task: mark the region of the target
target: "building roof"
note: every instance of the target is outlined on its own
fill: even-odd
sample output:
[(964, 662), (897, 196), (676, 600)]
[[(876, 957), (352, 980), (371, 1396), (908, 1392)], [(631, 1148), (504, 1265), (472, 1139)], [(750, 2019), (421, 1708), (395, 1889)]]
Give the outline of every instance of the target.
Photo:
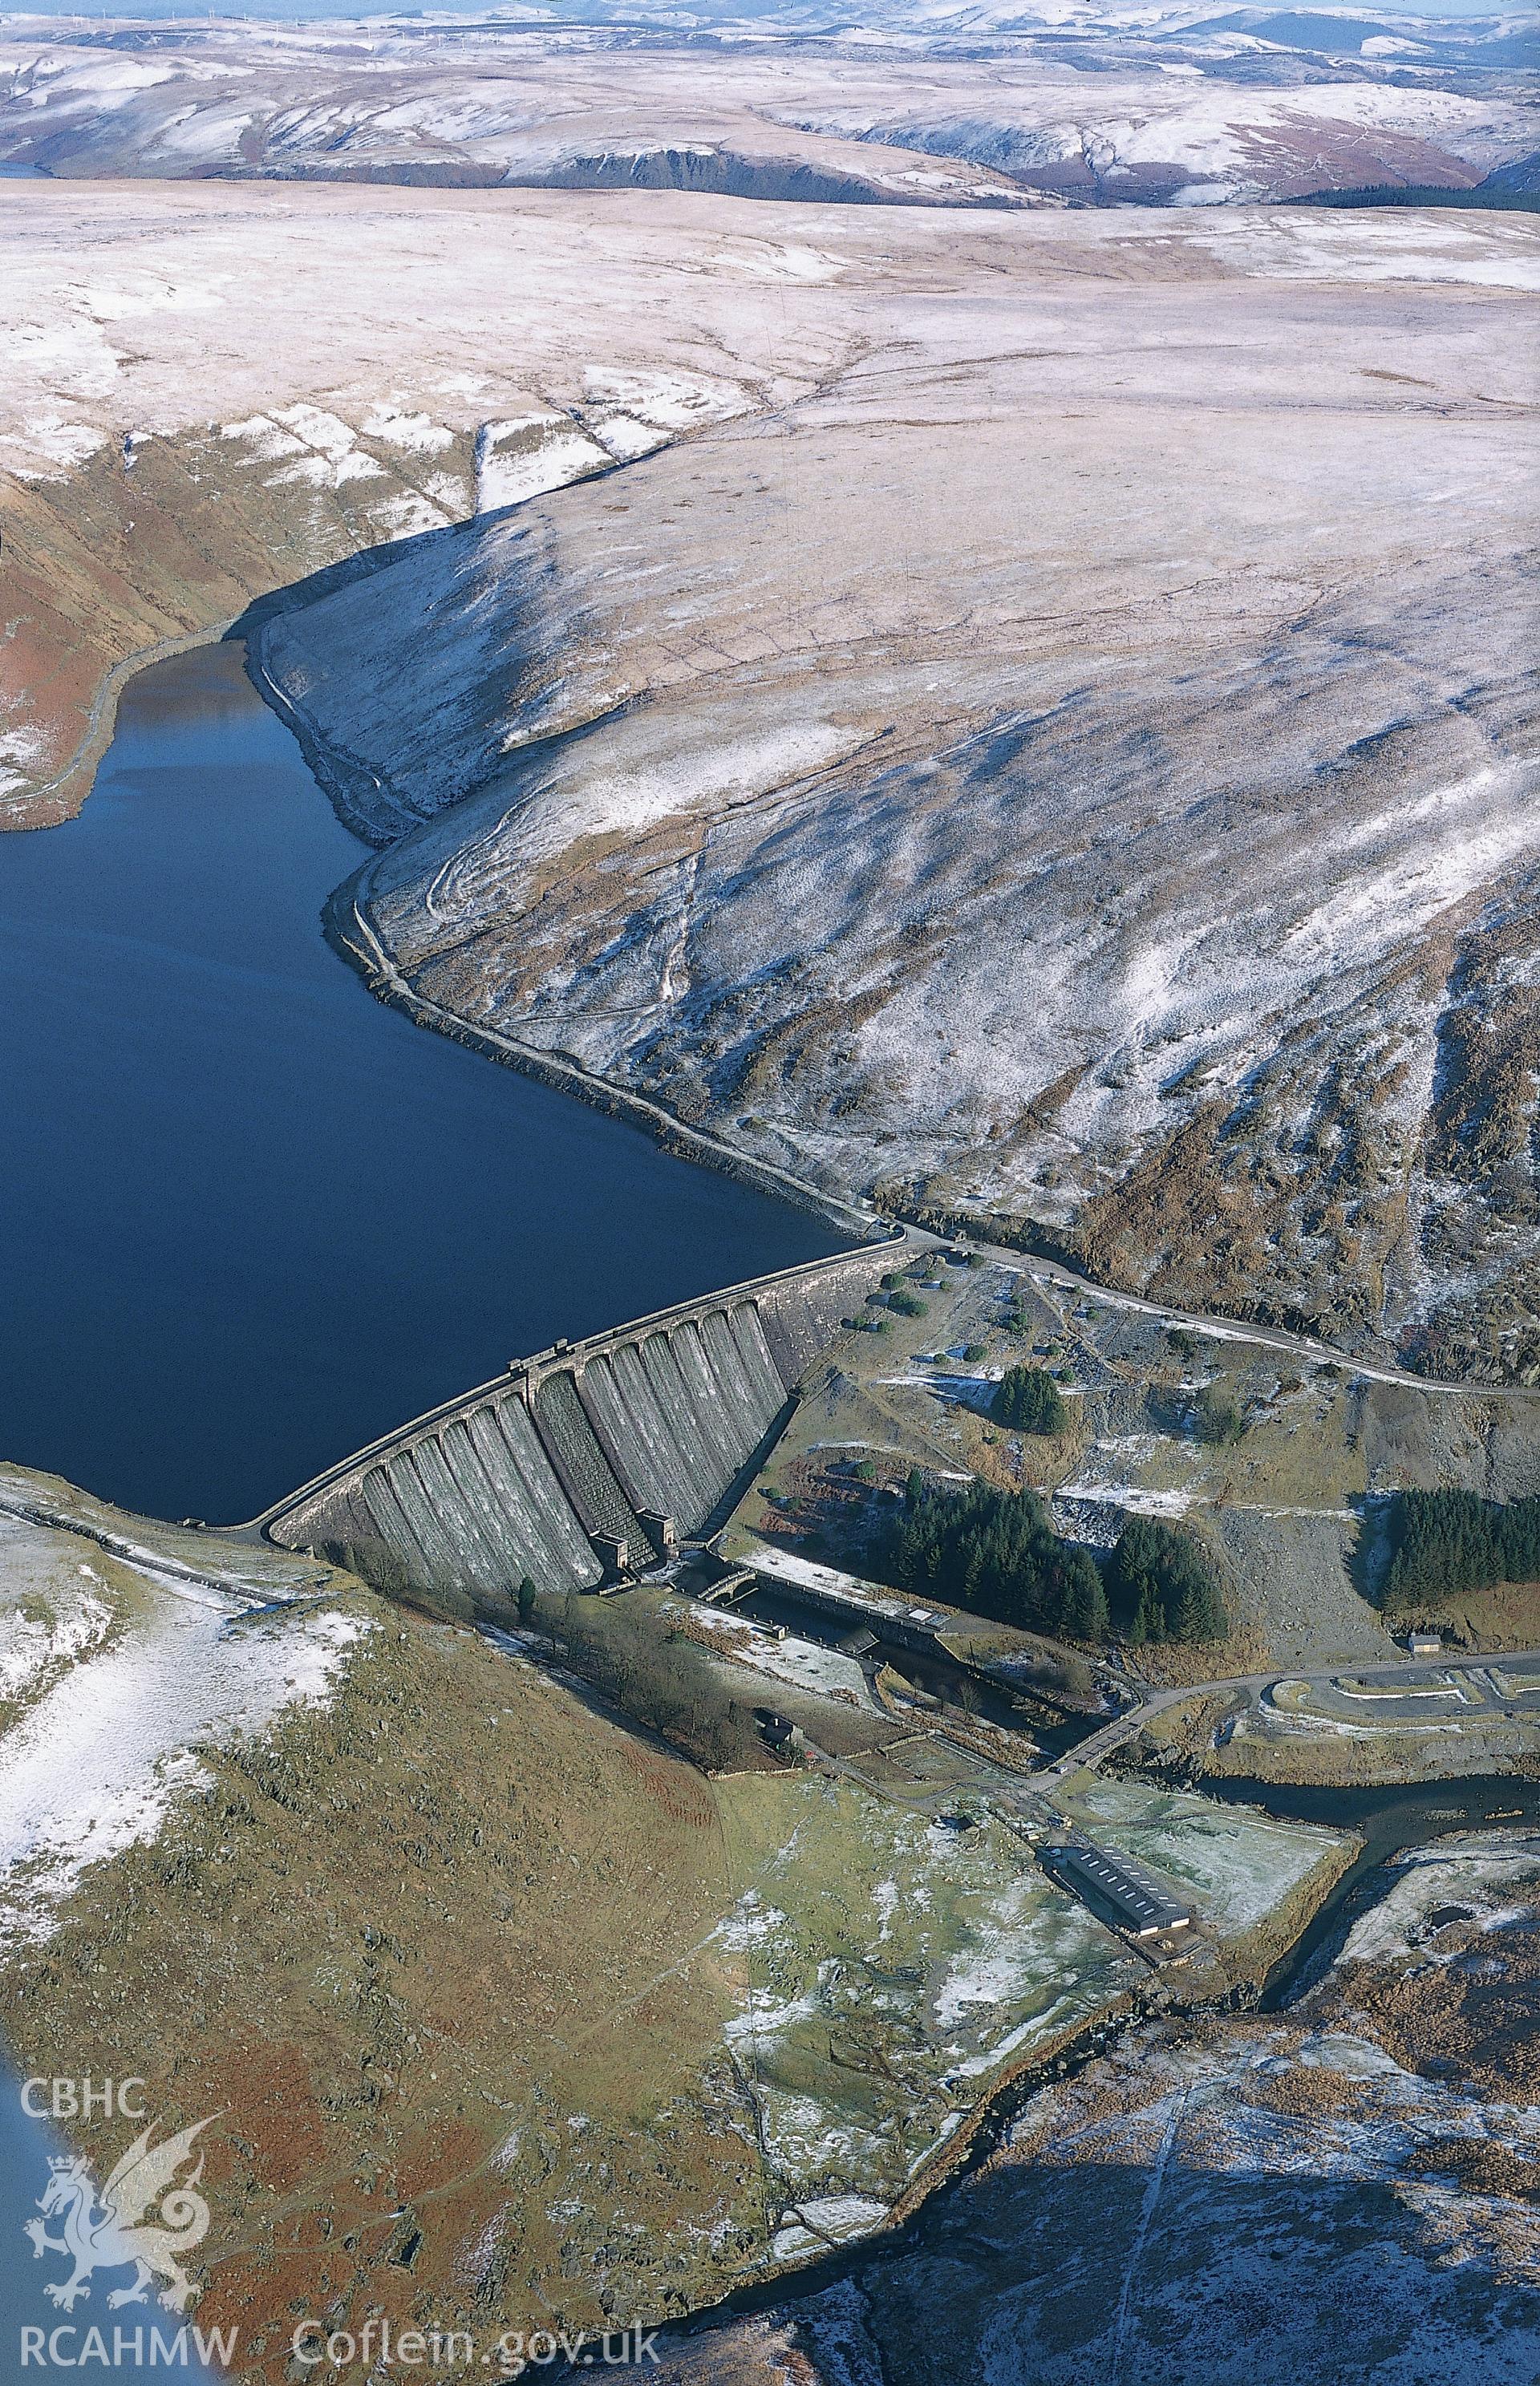
[(1111, 1917), (1119, 1928), (1136, 1936), (1152, 1935), (1191, 1924), (1192, 1914), (1124, 1860), (1113, 1857), (1089, 1842), (1057, 1846), (1045, 1852), (1047, 1860), (1093, 1911)]

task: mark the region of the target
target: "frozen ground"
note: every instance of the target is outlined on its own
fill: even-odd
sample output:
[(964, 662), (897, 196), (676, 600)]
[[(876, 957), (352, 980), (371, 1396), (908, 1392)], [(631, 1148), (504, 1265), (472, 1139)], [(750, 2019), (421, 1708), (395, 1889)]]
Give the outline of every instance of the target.
[(1540, 1247), (1527, 1171), (1534, 867), (1527, 398), (1540, 251), (1527, 218), (1350, 215), (974, 217), (934, 245), (935, 217), (890, 219), (879, 261), (854, 214), (816, 222), (776, 212), (782, 255), (815, 254), (823, 279), (786, 279), (785, 307), (844, 329), (845, 361), (789, 404), (758, 386), (746, 411), (629, 469), (424, 546), (383, 583), (360, 581), (268, 625), (261, 662), (303, 712), (344, 804), (396, 841), (359, 893), (399, 973), (439, 1003), (637, 1088), (798, 1173), (910, 1208), (1027, 1215), (1059, 1228), (1111, 1280), (1493, 1373), (1540, 1368), (1524, 1292)]
[[(931, 2204), (902, 2249), (853, 2260), (840, 2284), (669, 2348), (663, 2374), (669, 2386), (749, 2386), (789, 2373), (829, 2386), (894, 2375), (921, 2386), (1066, 2386), (1137, 2377), (1159, 2386), (1280, 2386), (1306, 2378), (1324, 2386), (1521, 2386), (1540, 2355), (1540, 2115), (1526, 2028), (1536, 1910), (1534, 1852), (1495, 1835), (1412, 1852), (1382, 1903), (1357, 1923), (1342, 1960), (1301, 2006), (1278, 2016), (1145, 2024), (1104, 2058), (1031, 2095), (986, 2164)], [(1483, 2034), (1472, 2040), (1468, 1987), (1478, 1973)]]
[(1161, 203), (1205, 206), (1367, 185), (1470, 186), (1536, 146), (1516, 62), (1491, 24), (1428, 26), (1374, 9), (1345, 21), (1293, 12), (1234, 11), (1206, 22), (1194, 9), (1028, 11), (959, 20), (898, 7), (843, 33), (784, 5), (759, 9), (740, 27), (672, 24), (666, 8), (626, 10), (625, 29), (507, 23), (423, 26), (397, 18), (354, 27), (181, 25), (146, 42), (141, 30), (12, 19), (0, 32), (0, 156), (60, 175), (227, 176), (685, 190), (756, 197), (937, 206)]
[[(219, 1544), (202, 1543), (203, 1571), (195, 1576), (184, 1563), (191, 1536), (168, 1534), (169, 1549), (156, 1550), (157, 1528), (80, 1501), (81, 1515), (144, 1532), (146, 1543), (128, 1558), (66, 1524), (73, 1503), (50, 1501), (43, 1478), (32, 1478), (32, 1505), (54, 1508), (56, 1523), (34, 1522), (12, 1507), (0, 1513), (0, 1945), (45, 1939), (82, 1873), (159, 1834), (172, 1796), (205, 1782), (203, 1750), (264, 1729), (291, 1704), (324, 1702), (339, 1660), (368, 1625), (325, 1591), (319, 1576), (254, 1552), (221, 1581)], [(10, 1475), (6, 1488), (14, 1493), (28, 1479)]]
[[(0, 816), (8, 825), (56, 819), (79, 807), (112, 718), (103, 676), (127, 657), (221, 631), (253, 600), (367, 549), (405, 543), (648, 452), (767, 402), (808, 394), (840, 359), (850, 334), (829, 286), (843, 270), (820, 239), (828, 216), (790, 212), (814, 241), (764, 239), (762, 209), (661, 196), (616, 222), (614, 203), (587, 195), (69, 184), (0, 178), (0, 326), (8, 363), (0, 388), (0, 496), (4, 504), (8, 634), (0, 653)], [(801, 295), (789, 316), (783, 284), (789, 276)]]
[(1540, 1885), (1540, 1846), (1519, 1833), (1487, 1833), (1450, 1838), (1412, 1854), (1398, 1866), (1387, 1894), (1354, 1925), (1343, 1952), (1346, 1963), (1445, 1965), (1467, 1961), (1464, 1929), (1457, 1936), (1450, 1926), (1470, 1925), (1483, 1934), (1528, 1924)]
[[(877, 2227), (919, 2169), (962, 2125), (980, 2091), (1081, 2030), (1149, 1980), (1144, 1965), (1041, 1870), (1024, 1841), (994, 1815), (952, 1752), (932, 1742), (941, 1794), (950, 1764), (958, 1812), (925, 1815), (832, 1778), (729, 1778), (718, 1783), (734, 1873), (748, 1883), (718, 1936), (747, 1965), (747, 1996), (726, 2033), (756, 2114), (758, 2136), (786, 2201), (773, 2251), (782, 2257)], [(1340, 1837), (1130, 1785), (1096, 1785), (1060, 1804), (1087, 1828), (1157, 1868), (1197, 1914), (1205, 1940), (1251, 1964), (1246, 1947), (1262, 1923), (1340, 1859)]]
[(66, 1537), (39, 1533), (7, 1516), (0, 1516), (0, 1713), (13, 1722), (21, 1708), (34, 1703), (57, 1676), (107, 1639), (118, 1619), (110, 1583), (101, 1563), (90, 1564)]
[(346, 815), (389, 849), (359, 896), (398, 973), (445, 1007), (562, 1054), (802, 1175), (911, 1210), (1032, 1219), (1078, 1247), (1092, 1273), (1196, 1306), (1256, 1312), (1458, 1374), (1539, 1372), (1540, 1224), (1529, 1156), (1540, 1037), (1534, 975), (1530, 426), (1540, 249), (1523, 215), (1198, 209), (903, 211), (690, 196), (7, 182), (6, 317), (14, 361), (0, 407), (17, 596), (0, 745), (21, 808), (66, 760), (101, 665), (134, 645), (239, 611), (243, 594), (407, 532), (384, 573), (335, 575), (260, 631), (259, 659)]

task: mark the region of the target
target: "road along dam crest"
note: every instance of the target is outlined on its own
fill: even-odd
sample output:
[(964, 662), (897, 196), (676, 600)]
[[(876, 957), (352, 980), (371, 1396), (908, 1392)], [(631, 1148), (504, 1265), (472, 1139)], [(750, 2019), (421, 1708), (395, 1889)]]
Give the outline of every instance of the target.
[(505, 1375), (427, 1413), (320, 1476), (256, 1519), (251, 1529), (285, 1548), (322, 1551), (375, 1580), (468, 1597), (506, 1595), (525, 1576), (550, 1589), (587, 1589), (663, 1556), (680, 1536), (701, 1535), (739, 1494), (745, 1479), (781, 1428), (800, 1382), (896, 1257), (896, 1239), (751, 1281), (511, 1364)]

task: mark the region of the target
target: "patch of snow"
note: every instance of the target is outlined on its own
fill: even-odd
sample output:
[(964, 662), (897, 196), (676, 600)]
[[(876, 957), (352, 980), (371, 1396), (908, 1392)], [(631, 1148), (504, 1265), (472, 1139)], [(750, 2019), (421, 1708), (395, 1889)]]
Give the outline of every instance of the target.
[(1041, 1954), (1013, 1933), (970, 1950), (953, 1960), (935, 2000), (935, 2019), (940, 2029), (951, 2030), (971, 2016), (970, 2009), (978, 2006), (996, 2007), (1018, 2000), (1037, 1976)]
[(107, 443), (104, 434), (85, 424), (49, 412), (29, 421), (23, 433), (0, 434), (0, 451), (18, 451), (13, 458), (4, 458), (17, 478), (26, 480), (58, 478), (78, 467)]
[[(777, 1577), (796, 1587), (831, 1594), (864, 1609), (877, 1619), (913, 1620), (940, 1625), (945, 1620), (940, 1611), (913, 1606), (902, 1593), (768, 1544), (757, 1543), (744, 1551), (744, 1560), (760, 1575)], [(972, 1478), (961, 1475), (953, 1479), (966, 1481)]]
[(0, 732), (0, 797), (21, 790), (31, 785), (41, 772), (46, 755), (46, 742), (37, 730), (18, 727)]
[(454, 444), (454, 432), (420, 410), (406, 412), (392, 401), (376, 400), (369, 407), (360, 425), (360, 436), (400, 449), (404, 453), (419, 456), (439, 454)]
[(806, 2201), (784, 2212), (769, 2247), (772, 2258), (781, 2262), (871, 2234), (887, 2217), (890, 2207), (865, 2197), (850, 2195)]
[[(799, 720), (735, 737), (707, 724), (698, 737), (683, 731), (667, 758), (620, 770), (594, 769), (553, 801), (547, 797), (531, 838), (531, 849), (557, 852), (579, 837), (622, 830), (634, 834), (670, 817), (712, 812), (745, 797), (768, 780), (793, 781), (838, 760), (850, 747), (850, 735), (838, 723)], [(461, 882), (451, 875), (445, 884), (446, 895), (460, 895)]]
[(175, 1794), (203, 1777), (194, 1748), (198, 1741), (262, 1730), (287, 1704), (324, 1702), (346, 1652), (372, 1627), (364, 1619), (326, 1609), (226, 1627), (243, 1614), (240, 1604), (179, 1596), (145, 1576), (145, 1604), (115, 1643), (76, 1664), (0, 1742), (0, 1941), (47, 1938), (57, 1911), (87, 1867), (156, 1834)]
[(665, 371), (636, 372), (590, 366), (584, 374), (586, 393), (592, 403), (618, 408), (641, 424), (670, 434), (728, 420), (751, 410), (754, 400), (740, 385), (725, 381)]
[(584, 423), (611, 457), (620, 463), (637, 460), (670, 444), (670, 432), (646, 422), (620, 408), (597, 407), (581, 410)]
[[(1443, 1843), (1405, 1859), (1387, 1895), (1354, 1923), (1342, 1951), (1343, 1963), (1381, 1963), (1415, 1959), (1422, 1963), (1446, 1960), (1424, 1937), (1429, 1915), (1443, 1906), (1464, 1906), (1482, 1929), (1501, 1928), (1521, 1914), (1540, 1912), (1540, 1849), (1525, 1846), (1506, 1849), (1496, 1836), (1477, 1835), (1466, 1843)], [(1515, 1891), (1532, 1891), (1528, 1899), (1515, 1902)]]
[(566, 415), (549, 410), (483, 423), (476, 438), (475, 458), (477, 514), (499, 510), (552, 492), (610, 467), (612, 458), (603, 446)]
[(424, 474), (422, 483), (423, 492), (427, 498), (443, 509), (452, 520), (461, 520), (471, 511), (471, 490), (469, 484), (458, 474), (447, 472)]
[[(500, 2208), (493, 2213), (472, 2243), (461, 2251), (455, 2262), (455, 2275), (472, 2288), (480, 2285), (506, 2237), (508, 2214)], [(518, 2145), (518, 2131), (512, 2131), (493, 2158), (493, 2167), (505, 2176)]]
[[(0, 1614), (0, 1699), (15, 1700), (57, 1666), (74, 1662), (105, 1639), (113, 1620), (113, 1609), (97, 1589), (78, 1589), (72, 1600), (66, 1597), (55, 1573), (49, 1572), (35, 1594), (45, 1614), (29, 1617), (19, 1603)], [(98, 1579), (88, 1566), (78, 1570), (88, 1585), (95, 1585)], [(13, 1552), (6, 1551), (8, 1575)]]
[(1054, 2002), (1044, 2014), (1031, 2016), (1016, 2027), (995, 2044), (952, 2066), (952, 2077), (955, 2078), (981, 2078), (997, 2067), (1026, 2044), (1050, 2034), (1061, 2018), (1066, 2018), (1076, 2010), (1076, 2000), (1067, 1994)]
[(1226, 260), (1266, 271), (1270, 277), (1372, 283), (1400, 281), (1462, 283), (1476, 287), (1540, 291), (1540, 254), (1521, 240), (1497, 244), (1425, 210), (1336, 213), (1309, 210), (1310, 222), (1284, 221), (1285, 210), (1263, 220), (1258, 214), (1217, 220), (1199, 236)]
[(385, 537), (394, 539), (414, 536), (448, 526), (456, 514), (443, 510), (416, 490), (407, 490), (379, 502), (369, 509), (369, 520)]
[(763, 1904), (756, 1891), (751, 1890), (744, 1892), (731, 1915), (719, 1925), (712, 1935), (726, 1946), (740, 1953), (774, 1938), (778, 1930), (788, 1926), (788, 1916), (776, 1908)]
[(241, 440), (251, 446), (256, 460), (271, 461), (302, 454), (305, 443), (291, 433), (280, 429), (271, 418), (261, 413), (220, 426), (220, 436), (225, 440)]
[(813, 1995), (776, 2002), (751, 1991), (744, 2011), (729, 2017), (724, 2026), (724, 2035), (733, 2046), (750, 2046), (786, 2035), (797, 2023), (812, 2017), (818, 2011), (817, 1999)]
[(71, 294), (82, 311), (99, 322), (114, 322), (155, 313), (203, 313), (224, 306), (222, 287), (230, 282), (229, 274), (206, 276), (196, 282), (174, 282), (143, 271), (119, 286), (82, 286)]
[(1349, 2078), (1404, 2081), (1420, 2096), (1427, 2083), (1400, 2066), (1384, 2050), (1366, 2039), (1328, 2029), (1304, 2041), (1296, 2058), (1304, 2067), (1329, 2069)]
[(710, 261), (714, 265), (761, 280), (816, 283), (837, 280), (852, 261), (835, 252), (817, 249), (804, 244), (764, 241), (744, 242), (735, 247), (714, 253)]

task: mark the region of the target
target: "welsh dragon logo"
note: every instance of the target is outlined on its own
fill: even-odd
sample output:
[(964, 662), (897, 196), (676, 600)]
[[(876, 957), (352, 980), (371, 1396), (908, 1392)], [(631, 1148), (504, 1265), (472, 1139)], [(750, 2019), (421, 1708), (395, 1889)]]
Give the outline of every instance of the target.
[[(50, 2179), (37, 2204), (43, 2216), (24, 2223), (37, 2258), (52, 2253), (69, 2257), (74, 2267), (63, 2282), (48, 2282), (44, 2290), (55, 2304), (68, 2311), (89, 2293), (93, 2272), (135, 2266), (133, 2281), (107, 2293), (108, 2308), (147, 2301), (147, 2291), (158, 2279), (167, 2282), (157, 2291), (168, 2308), (187, 2312), (202, 2291), (184, 2276), (179, 2258), (200, 2244), (209, 2226), (208, 2204), (196, 2191), (204, 2169), (201, 2151), (190, 2177), (177, 2184), (177, 2175), (194, 2157), (194, 2141), (217, 2116), (210, 2116), (152, 2146), (153, 2122), (117, 2162), (98, 2198), (88, 2165), (79, 2156), (59, 2156), (50, 2163)], [(62, 2214), (62, 2234), (50, 2235), (45, 2222)]]

